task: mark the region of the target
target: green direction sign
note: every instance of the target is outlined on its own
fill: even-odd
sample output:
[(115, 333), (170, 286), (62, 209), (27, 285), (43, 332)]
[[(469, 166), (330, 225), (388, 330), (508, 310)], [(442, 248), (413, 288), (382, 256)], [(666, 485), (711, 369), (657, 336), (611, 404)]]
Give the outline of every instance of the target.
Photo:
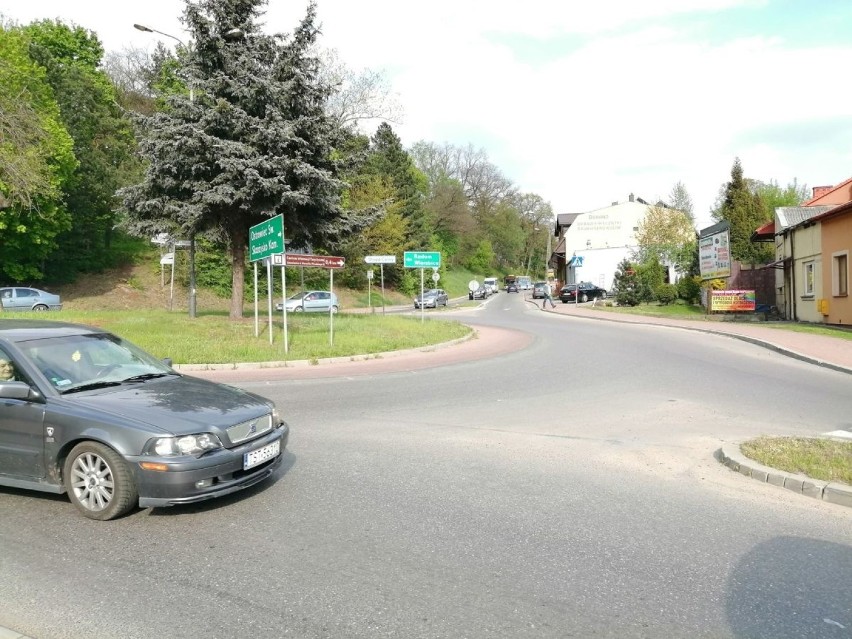
[(439, 268), (441, 263), (441, 252), (404, 252), (404, 268)]
[(283, 215), (278, 215), (249, 228), (249, 257), (251, 262), (258, 261), (273, 255), (284, 253), (285, 247), (283, 229)]

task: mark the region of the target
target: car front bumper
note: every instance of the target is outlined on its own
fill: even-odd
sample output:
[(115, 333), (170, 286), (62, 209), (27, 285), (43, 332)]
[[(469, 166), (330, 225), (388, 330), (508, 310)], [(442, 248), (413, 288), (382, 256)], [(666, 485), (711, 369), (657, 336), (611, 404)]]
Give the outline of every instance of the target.
[[(135, 457), (130, 460), (136, 468), (140, 507), (161, 507), (198, 502), (223, 496), (247, 488), (268, 478), (280, 467), (289, 437), (289, 426), (283, 423), (266, 435), (245, 444), (229, 449), (219, 450), (188, 462), (175, 462), (167, 458)], [(280, 441), (280, 447), (277, 455), (255, 467), (244, 471), (244, 454)], [(169, 465), (168, 471), (154, 471), (141, 468), (140, 462), (159, 462)], [(213, 480), (210, 486), (198, 487), (196, 482)]]

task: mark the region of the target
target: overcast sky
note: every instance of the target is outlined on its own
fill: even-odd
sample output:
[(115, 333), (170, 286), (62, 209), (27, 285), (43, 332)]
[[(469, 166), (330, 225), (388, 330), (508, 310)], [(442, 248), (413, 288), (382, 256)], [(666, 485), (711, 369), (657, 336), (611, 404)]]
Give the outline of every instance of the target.
[[(785, 184), (795, 179), (809, 187), (838, 184), (852, 175), (852, 102), (846, 98), (852, 59), (852, 2), (845, 0), (437, 0), (418, 4), (397, 0), (318, 0), (322, 47), (337, 49), (342, 60), (355, 70), (367, 68), (384, 73), (405, 113), (403, 122), (392, 125), (407, 147), (419, 140), (484, 148), (492, 162), (523, 191), (537, 193), (552, 203), (556, 213), (589, 211), (626, 199), (631, 192), (649, 201), (665, 198), (680, 180), (693, 198), (698, 226), (710, 224), (709, 211), (737, 156), (747, 177)], [(149, 0), (134, 7), (116, 0), (0, 0), (0, 14), (20, 23), (55, 17), (96, 31), (108, 51), (131, 45), (154, 49), (156, 36), (132, 29), (136, 22), (187, 39), (180, 20), (184, 0)], [(265, 18), (267, 32), (289, 32), (303, 15), (308, 0), (270, 0)]]

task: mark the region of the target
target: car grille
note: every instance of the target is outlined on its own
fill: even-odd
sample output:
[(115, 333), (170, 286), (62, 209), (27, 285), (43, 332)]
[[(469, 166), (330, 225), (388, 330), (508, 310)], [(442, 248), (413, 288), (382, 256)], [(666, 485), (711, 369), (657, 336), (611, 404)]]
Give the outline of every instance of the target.
[(272, 429), (272, 415), (268, 414), (233, 426), (227, 429), (228, 436), (232, 444), (237, 444), (254, 438)]

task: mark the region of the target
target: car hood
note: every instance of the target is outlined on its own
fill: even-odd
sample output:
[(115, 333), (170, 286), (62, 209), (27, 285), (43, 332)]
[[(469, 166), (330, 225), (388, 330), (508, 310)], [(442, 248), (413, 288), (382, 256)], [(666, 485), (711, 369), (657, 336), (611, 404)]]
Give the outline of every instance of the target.
[(176, 435), (187, 434), (208, 430), (212, 427), (222, 429), (271, 412), (270, 404), (261, 397), (233, 387), (187, 376), (163, 378), (78, 394), (65, 395), (63, 399), (90, 410), (112, 415), (120, 419), (137, 421)]

